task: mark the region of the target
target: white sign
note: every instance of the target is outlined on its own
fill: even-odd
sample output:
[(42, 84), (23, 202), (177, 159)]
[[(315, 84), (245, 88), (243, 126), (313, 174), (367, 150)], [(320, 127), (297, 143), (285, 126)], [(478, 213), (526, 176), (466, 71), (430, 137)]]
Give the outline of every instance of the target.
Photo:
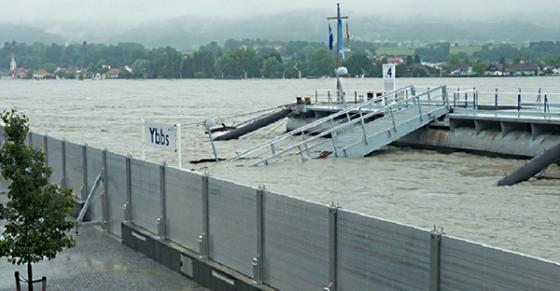
[(383, 75), (384, 93), (387, 93), (395, 90), (396, 88), (396, 65), (394, 64), (383, 64)]
[(180, 124), (169, 124), (154, 122), (143, 121), (142, 136), (142, 158), (145, 159), (145, 149), (146, 145), (159, 149), (177, 152), (179, 165), (181, 168), (182, 164), (181, 141), (181, 135)]
[(151, 146), (162, 149), (176, 150), (177, 136), (177, 124), (167, 124), (151, 122), (144, 122), (144, 143)]

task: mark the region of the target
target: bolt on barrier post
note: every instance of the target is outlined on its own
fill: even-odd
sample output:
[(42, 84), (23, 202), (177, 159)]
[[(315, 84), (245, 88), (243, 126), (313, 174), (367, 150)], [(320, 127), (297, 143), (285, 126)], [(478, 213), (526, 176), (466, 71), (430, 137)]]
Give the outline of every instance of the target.
[(264, 280), (264, 229), (264, 193), (265, 189), (264, 185), (260, 185), (256, 192), (256, 203), (257, 235), (257, 252), (256, 256), (252, 259), (253, 273), (253, 279), (256, 284), (262, 284)]
[(103, 192), (101, 196), (102, 200), (101, 199), (102, 211), (102, 227), (104, 231), (108, 231), (108, 223), (110, 218), (109, 215), (109, 201), (108, 182), (107, 159), (107, 149), (102, 150), (102, 176), (103, 188)]
[(199, 257), (204, 259), (209, 257), (209, 199), (208, 195), (209, 189), (209, 177), (208, 173), (204, 173), (202, 180), (202, 220), (203, 232), (198, 236), (199, 246)]
[(337, 214), (339, 206), (334, 204), (334, 201), (329, 208), (329, 258), (328, 262), (329, 266), (329, 281), (328, 285), (323, 289), (326, 291), (336, 291), (337, 287)]
[(429, 279), (430, 285), (430, 291), (440, 291), (440, 269), (441, 247), (441, 242), (443, 233), (443, 229), (440, 231), (437, 230), (435, 225), (433, 230), (430, 234), (430, 281)]
[(130, 222), (132, 221), (132, 193), (131, 172), (131, 156), (132, 155), (128, 154), (125, 160), (125, 164), (126, 186), (126, 201), (123, 207), (124, 216), (123, 216), (125, 221)]
[(167, 166), (165, 162), (159, 167), (160, 179), (160, 216), (156, 221), (158, 233), (158, 236), (163, 240), (167, 239), (166, 226), (167, 215), (166, 212), (166, 195), (165, 178), (166, 168)]

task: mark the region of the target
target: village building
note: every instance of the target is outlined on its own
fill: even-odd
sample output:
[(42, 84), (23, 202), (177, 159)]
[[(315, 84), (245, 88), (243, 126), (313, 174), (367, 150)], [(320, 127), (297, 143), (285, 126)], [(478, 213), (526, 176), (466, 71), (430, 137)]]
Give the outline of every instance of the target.
[(509, 67), (507, 71), (509, 75), (516, 76), (534, 76), (539, 75), (539, 74), (541, 70), (539, 65), (531, 63), (521, 63), (517, 64), (514, 64)]
[(503, 64), (497, 63), (492, 63), (494, 64), (490, 64), (484, 73), (484, 75), (489, 76), (504, 76), (505, 67)]
[(28, 70), (24, 68), (16, 68), (12, 74), (12, 79), (28, 79)]
[(390, 64), (398, 64), (396, 65), (403, 64), (405, 62), (403, 58), (399, 56), (389, 56), (391, 57), (387, 57), (387, 63)]
[(42, 69), (36, 71), (34, 71), (32, 75), (33, 79), (39, 80), (48, 79), (54, 79), (55, 77), (55, 75), (51, 73), (46, 70)]
[(106, 73), (107, 79), (118, 79), (120, 74), (122, 70), (118, 68), (112, 68)]
[(470, 76), (474, 75), (473, 69), (472, 66), (471, 66), (467, 64), (459, 64), (457, 65), (456, 65), (451, 69), (450, 74), (452, 76)]

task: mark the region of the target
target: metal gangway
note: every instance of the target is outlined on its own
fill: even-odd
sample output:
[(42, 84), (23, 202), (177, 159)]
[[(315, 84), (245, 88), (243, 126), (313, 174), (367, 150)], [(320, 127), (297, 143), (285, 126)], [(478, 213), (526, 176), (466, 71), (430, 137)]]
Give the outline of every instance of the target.
[(294, 154), (299, 155), (302, 161), (330, 156), (341, 157), (359, 157), (367, 155), (420, 128), (449, 112), (449, 103), (446, 86), (428, 89), (418, 95), (414, 86), (407, 86), (340, 111), (315, 121), (256, 146), (234, 156), (232, 160), (251, 158), (255, 160), (250, 166), (255, 166), (261, 164), (267, 165), (279, 157)]

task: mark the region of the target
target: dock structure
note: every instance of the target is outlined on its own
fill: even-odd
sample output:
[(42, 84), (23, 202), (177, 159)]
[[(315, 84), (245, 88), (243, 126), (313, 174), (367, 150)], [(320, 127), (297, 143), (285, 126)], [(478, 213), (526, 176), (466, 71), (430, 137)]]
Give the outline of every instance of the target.
[(359, 102), (356, 93), (354, 103), (347, 103), (341, 99), (334, 101), (329, 97), (326, 102), (319, 102), (317, 95), (313, 104), (308, 97), (306, 102), (297, 104), (288, 121), (288, 132), (282, 135), (253, 147), (234, 156), (232, 160), (251, 159), (250, 166), (267, 165), (283, 156), (296, 155), (303, 161), (311, 159), (331, 157), (350, 158), (366, 156), (387, 145), (407, 146), (449, 150), (461, 150), (510, 156), (531, 157), (538, 155), (548, 148), (560, 142), (560, 106), (550, 103), (547, 95), (540, 92), (534, 102), (524, 102), (521, 93), (512, 93), (513, 96), (499, 98), (497, 93), (493, 92), (483, 100), (492, 102), (481, 102), (481, 93), (475, 89), (453, 92), (453, 96), (449, 98), (447, 86), (442, 86), (421, 90), (413, 86), (407, 86), (376, 97), (368, 96), (368, 100)]
[[(342, 104), (347, 108), (338, 110), (337, 106), (330, 104), (325, 105), (317, 104), (312, 108), (326, 112), (333, 110), (337, 111), (331, 114), (250, 149), (238, 155), (233, 159), (252, 157), (257, 159), (250, 165), (268, 164), (279, 157), (293, 153), (299, 154), (302, 160), (325, 157), (333, 155), (337, 157), (357, 157), (367, 155), (422, 127), (436, 119), (448, 114), (449, 104), (446, 87), (443, 86), (417, 93), (414, 87), (408, 86), (352, 106)], [(304, 105), (298, 109), (302, 112), (310, 109)], [(301, 135), (301, 139), (296, 137)]]

